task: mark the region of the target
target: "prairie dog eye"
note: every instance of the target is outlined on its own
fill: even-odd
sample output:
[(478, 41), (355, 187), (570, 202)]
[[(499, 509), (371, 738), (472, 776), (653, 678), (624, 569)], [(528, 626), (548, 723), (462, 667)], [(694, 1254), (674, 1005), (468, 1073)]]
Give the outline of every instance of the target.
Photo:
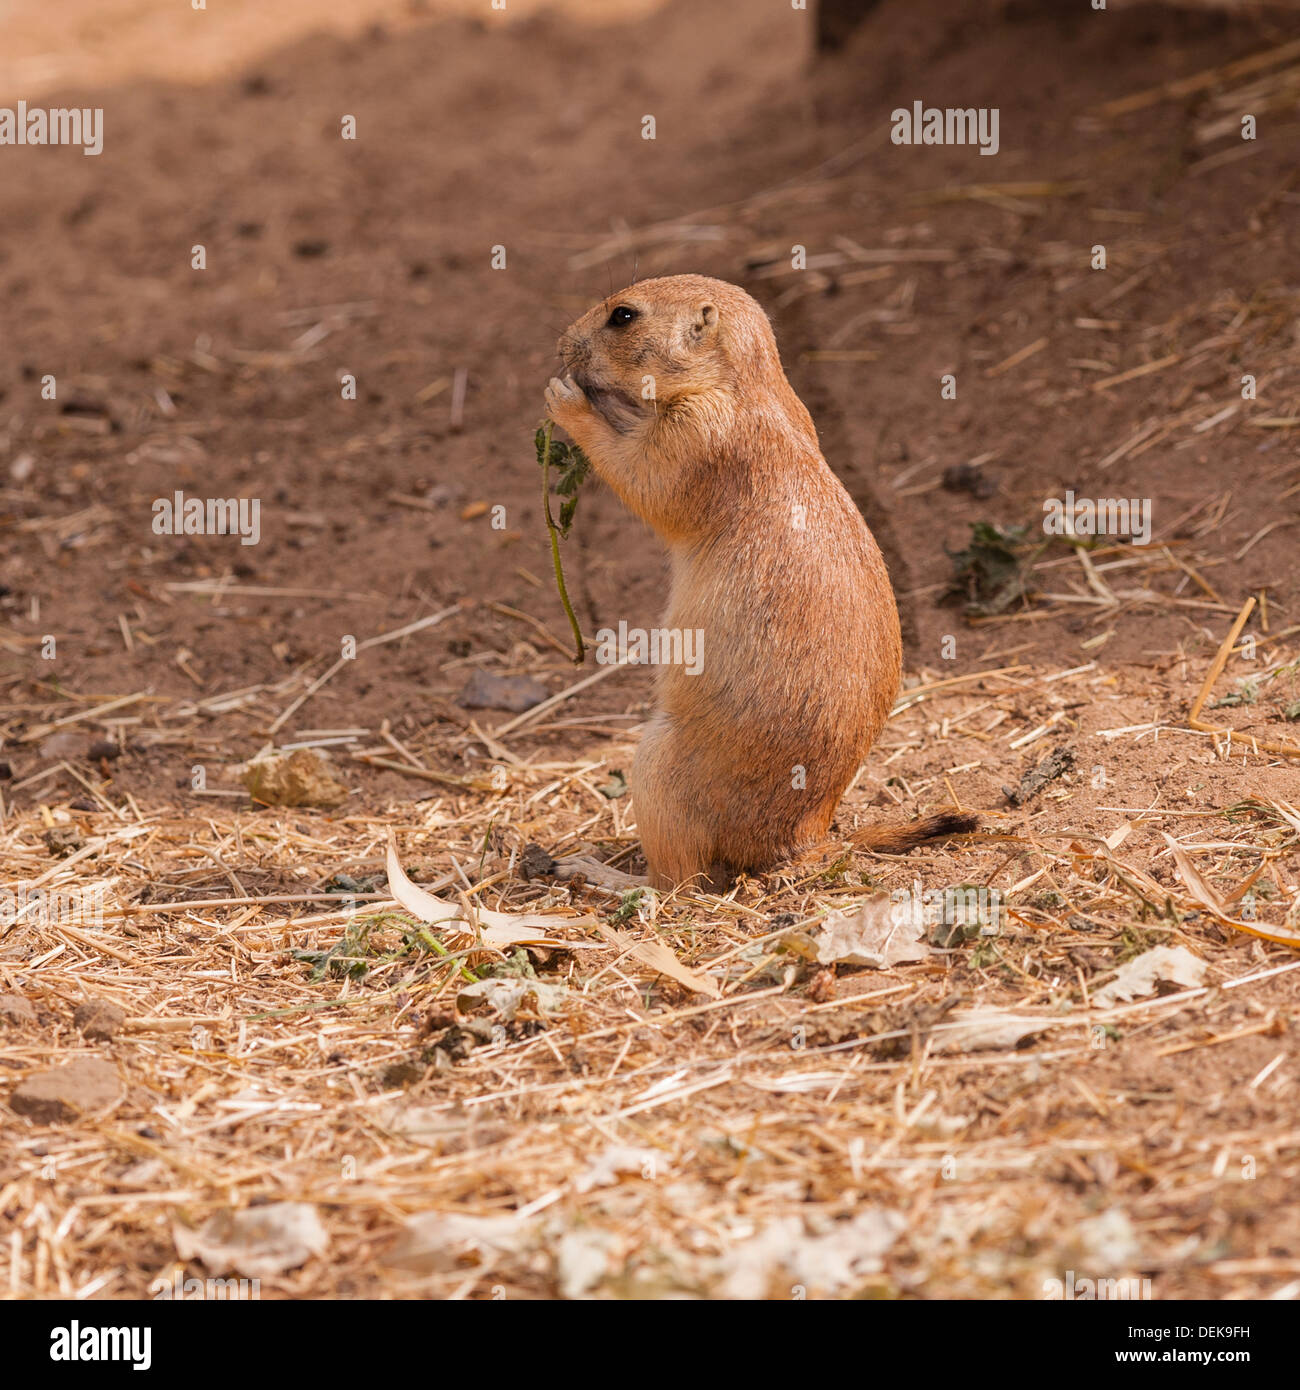
[(615, 308), (611, 313), (607, 322), (608, 326), (620, 327), (629, 324), (639, 316), (639, 312), (628, 306), (622, 305)]

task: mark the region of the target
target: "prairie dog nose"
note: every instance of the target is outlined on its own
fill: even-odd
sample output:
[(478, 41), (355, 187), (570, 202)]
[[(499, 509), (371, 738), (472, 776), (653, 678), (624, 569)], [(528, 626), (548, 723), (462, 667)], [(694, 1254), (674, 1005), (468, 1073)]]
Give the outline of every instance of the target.
[(569, 329), (561, 336), (557, 344), (559, 355), (566, 365), (571, 368), (586, 362), (590, 356), (590, 344), (586, 337)]

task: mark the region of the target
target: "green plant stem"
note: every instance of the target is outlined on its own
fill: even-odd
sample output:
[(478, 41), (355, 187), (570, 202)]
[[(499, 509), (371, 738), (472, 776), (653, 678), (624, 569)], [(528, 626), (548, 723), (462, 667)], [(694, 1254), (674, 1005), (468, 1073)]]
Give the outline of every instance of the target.
[(572, 630), (576, 647), (576, 654), (572, 659), (575, 665), (582, 665), (585, 660), (585, 647), (579, 624), (567, 592), (559, 551), (559, 533), (552, 516), (549, 504), (549, 475), (551, 440), (553, 425), (548, 419), (545, 428), (545, 442), (542, 465), (542, 478), (543, 508), (549, 535), (557, 589)]
[[(423, 926), (418, 926), (415, 932), (418, 939), (436, 954), (450, 959), (453, 955)], [(479, 977), (463, 964), (458, 967), (462, 977), (472, 983), (478, 982)]]

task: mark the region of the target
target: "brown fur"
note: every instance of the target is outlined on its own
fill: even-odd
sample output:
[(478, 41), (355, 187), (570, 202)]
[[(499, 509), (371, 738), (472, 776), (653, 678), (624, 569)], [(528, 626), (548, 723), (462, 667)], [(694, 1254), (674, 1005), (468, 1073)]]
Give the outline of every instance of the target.
[[(785, 377), (770, 324), (760, 306), (738, 286), (688, 274), (639, 282), (592, 309), (567, 330), (558, 344), (568, 375), (547, 388), (547, 407), (625, 504), (656, 531), (670, 551), (671, 587), (665, 627), (703, 630), (703, 671), (693, 676), (676, 664), (658, 667), (656, 705), (632, 767), (631, 790), (652, 883), (667, 888), (700, 877), (715, 885), (741, 870), (763, 870), (825, 839), (836, 805), (883, 726), (900, 685), (901, 645), (897, 611), (882, 557), (859, 511), (822, 457), (811, 418)], [(610, 324), (611, 312), (620, 306), (637, 312), (629, 324)], [(882, 848), (897, 848), (908, 833), (884, 831)]]
[(941, 812), (904, 825), (882, 825), (862, 828), (848, 838), (858, 847), (882, 853), (903, 854), (929, 840), (975, 831), (978, 825), (977, 817), (968, 813)]

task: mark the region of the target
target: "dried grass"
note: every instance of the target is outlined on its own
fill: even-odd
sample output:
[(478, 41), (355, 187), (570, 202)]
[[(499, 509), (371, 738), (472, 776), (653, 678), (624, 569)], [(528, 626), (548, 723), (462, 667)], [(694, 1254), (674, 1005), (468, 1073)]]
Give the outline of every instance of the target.
[[(48, 780), (43, 805), (6, 814), (0, 846), (9, 878), (56, 892), (104, 890), (104, 925), (20, 919), (0, 939), (0, 981), (37, 1004), (40, 1027), (0, 1031), (0, 1059), (12, 1080), (82, 1052), (112, 1057), (128, 1088), (109, 1116), (38, 1128), (5, 1112), (0, 1209), (16, 1215), (0, 1278), (12, 1296), (138, 1297), (179, 1268), (170, 1228), (265, 1199), (316, 1203), (332, 1240), (328, 1255), (262, 1285), (263, 1297), (396, 1294), (550, 1296), (566, 1285), (565, 1236), (598, 1231), (607, 1260), (590, 1287), (605, 1294), (725, 1291), (727, 1252), (777, 1223), (843, 1218), (868, 1206), (901, 1214), (901, 1234), (885, 1267), (858, 1282), (879, 1294), (1038, 1295), (1042, 1279), (1099, 1257), (1078, 1246), (1090, 1215), (1121, 1202), (1164, 1294), (1260, 1293), (1293, 1271), (1284, 1258), (1217, 1259), (1207, 1194), (1223, 1192), (1212, 1171), (1248, 1153), (1283, 1187), (1298, 1175), (1300, 1134), (1291, 1122), (1295, 1052), (1285, 1027), (1296, 1001), (1295, 952), (1234, 934), (1173, 876), (1157, 828), (1170, 830), (1224, 903), (1249, 879), (1263, 918), (1281, 920), (1296, 889), (1300, 817), (1268, 796), (1236, 806), (1156, 807), (1113, 749), (1145, 740), (1228, 756), (1227, 740), (1151, 719), (1110, 728), (1078, 726), (1116, 680), (1091, 663), (1051, 673), (1022, 666), (912, 681), (868, 770), (911, 810), (955, 798), (954, 784), (1038, 755), (1043, 741), (1065, 735), (1117, 769), (1104, 834), (1069, 826), (1075, 783), (1047, 789), (1036, 807), (988, 812), (984, 835), (899, 860), (826, 854), (718, 896), (688, 892), (624, 907), (616, 933), (566, 927), (579, 914), (611, 915), (628, 899), (590, 884), (524, 882), (517, 870), (525, 842), (624, 862), (636, 844), (625, 801), (599, 789), (633, 752), (622, 732), (571, 759), (536, 754), (536, 721), (510, 720), (492, 732), (441, 725), (421, 743), (383, 743), (414, 776), (474, 745), (494, 758), (496, 785), (440, 787), (427, 800), (368, 815), (249, 809), (229, 797), (189, 807), (123, 807), (94, 773), (82, 778), (106, 809), (74, 812)], [(408, 871), (497, 910), (545, 911), (586, 949), (533, 954), (541, 980), (567, 988), (560, 1010), (540, 1016), (528, 999), (512, 1023), (475, 1008), (486, 1042), (447, 1032), (465, 976), (502, 957), (462, 937), (431, 944), (378, 887), (347, 906), (322, 890), (335, 874), (376, 874), (392, 831)], [(979, 883), (1005, 894), (1002, 933), (891, 971), (830, 973), (806, 960), (799, 944), (824, 914), (918, 880), (927, 887)], [(1088, 996), (1124, 958), (1150, 944), (1186, 945), (1211, 965), (1208, 986), (1099, 1011)], [(501, 1248), (465, 1243), (453, 1259), (384, 1263), (406, 1220), (426, 1212), (519, 1216), (518, 1240)], [(1219, 1104), (1239, 1116), (1213, 1130), (1167, 1069), (1233, 1045), (1269, 1053)], [(968, 1053), (944, 1048), (954, 1003), (1028, 1019), (1023, 1043)], [(715, 982), (719, 999), (692, 994), (641, 961), (635, 943), (652, 943)], [(124, 696), (73, 715), (51, 700), (42, 726), (120, 729), (134, 707)], [(127, 1020), (111, 1043), (81, 1039), (70, 1016), (89, 997), (119, 1004)], [(75, 821), (86, 840), (68, 859), (51, 859), (41, 835)], [(369, 758), (370, 730), (305, 731), (321, 741)], [(639, 1168), (583, 1183), (624, 1148), (647, 1156)], [(225, 716), (270, 716), (293, 692), (280, 688)], [(870, 815), (861, 786), (845, 805), (843, 825)], [(152, 705), (149, 726), (172, 727), (181, 707)], [(296, 952), (323, 952), (343, 944), (317, 973)], [(949, 745), (981, 752), (954, 766)]]

